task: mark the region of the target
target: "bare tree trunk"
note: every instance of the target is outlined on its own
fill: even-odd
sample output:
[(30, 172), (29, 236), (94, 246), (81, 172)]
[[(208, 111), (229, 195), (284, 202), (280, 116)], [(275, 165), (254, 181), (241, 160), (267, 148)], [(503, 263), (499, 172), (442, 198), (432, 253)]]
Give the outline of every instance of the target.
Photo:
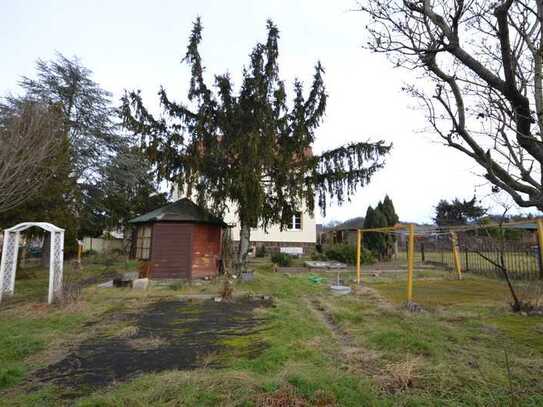
[(236, 270), (238, 274), (242, 272), (246, 271), (247, 256), (248, 254), (250, 242), (250, 230), (251, 230), (250, 226), (242, 222), (241, 221), (240, 230), (240, 236), (238, 254), (237, 262), (236, 266), (237, 270)]

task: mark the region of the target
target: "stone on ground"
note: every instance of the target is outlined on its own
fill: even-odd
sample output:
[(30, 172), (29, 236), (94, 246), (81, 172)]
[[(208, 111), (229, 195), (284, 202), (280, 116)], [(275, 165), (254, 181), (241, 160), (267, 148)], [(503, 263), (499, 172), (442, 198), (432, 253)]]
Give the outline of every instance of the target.
[(149, 279), (147, 278), (143, 278), (139, 279), (134, 279), (132, 285), (133, 289), (140, 289), (145, 290), (148, 288), (149, 284)]

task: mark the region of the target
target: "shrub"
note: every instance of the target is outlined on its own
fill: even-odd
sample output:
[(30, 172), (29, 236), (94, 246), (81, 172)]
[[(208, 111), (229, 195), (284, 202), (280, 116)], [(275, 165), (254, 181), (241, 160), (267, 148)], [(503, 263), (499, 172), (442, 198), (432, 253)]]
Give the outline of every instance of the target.
[(328, 260), (327, 256), (323, 253), (319, 252), (316, 252), (311, 254), (311, 260), (318, 261), (324, 261)]
[(271, 261), (276, 264), (282, 267), (287, 267), (291, 265), (292, 261), (292, 259), (288, 254), (284, 253), (274, 253), (271, 257)]
[[(327, 259), (349, 264), (355, 264), (356, 260), (356, 247), (348, 244), (337, 244), (335, 245), (329, 246), (326, 248), (324, 253)], [(361, 263), (366, 264), (371, 264), (375, 262), (375, 256), (372, 252), (365, 248), (362, 250)]]
[(261, 258), (266, 256), (266, 250), (265, 246), (261, 245), (263, 246), (259, 246), (256, 248), (255, 255), (257, 258)]

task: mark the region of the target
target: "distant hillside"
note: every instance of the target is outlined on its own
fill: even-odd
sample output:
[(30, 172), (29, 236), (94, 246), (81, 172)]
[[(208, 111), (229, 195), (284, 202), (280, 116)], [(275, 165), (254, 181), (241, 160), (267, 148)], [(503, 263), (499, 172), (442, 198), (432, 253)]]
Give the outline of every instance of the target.
[(347, 220), (343, 222), (330, 222), (329, 224), (323, 225), (323, 230), (333, 230), (354, 229), (358, 229), (363, 228), (364, 222), (364, 217), (356, 217)]

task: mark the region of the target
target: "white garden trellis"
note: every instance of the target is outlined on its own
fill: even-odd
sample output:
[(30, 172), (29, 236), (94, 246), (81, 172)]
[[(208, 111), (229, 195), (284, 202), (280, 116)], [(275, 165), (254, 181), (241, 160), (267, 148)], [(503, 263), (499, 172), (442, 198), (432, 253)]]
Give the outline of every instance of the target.
[(4, 294), (13, 294), (15, 285), (15, 276), (16, 272), (18, 251), (20, 240), (20, 233), (32, 227), (39, 227), (51, 234), (50, 245), (49, 274), (49, 284), (48, 303), (50, 304), (62, 294), (62, 285), (64, 250), (64, 230), (52, 224), (44, 222), (25, 222), (4, 230), (4, 236), (1, 263), (0, 264), (0, 303)]

